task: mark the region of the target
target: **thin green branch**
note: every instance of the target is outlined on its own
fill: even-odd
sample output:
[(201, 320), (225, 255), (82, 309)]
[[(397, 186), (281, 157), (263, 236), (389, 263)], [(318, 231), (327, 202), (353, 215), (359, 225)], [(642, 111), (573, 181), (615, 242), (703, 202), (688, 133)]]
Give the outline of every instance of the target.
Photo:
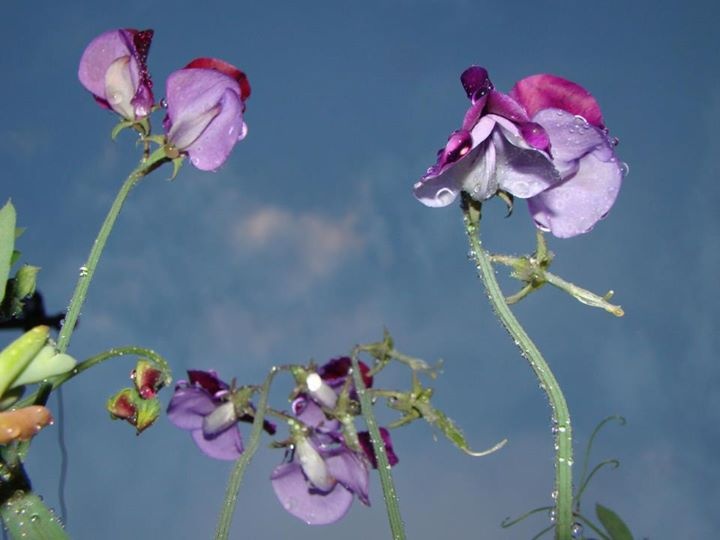
[(387, 511), (392, 536), (393, 540), (402, 540), (406, 538), (404, 527), (399, 508), (399, 503), (391, 473), (384, 443), (379, 430), (373, 411), (371, 397), (364, 384), (358, 362), (358, 349), (352, 353), (352, 374), (361, 405), (362, 415), (366, 422), (377, 461), (379, 474)]
[(236, 462), (229, 480), (224, 501), (215, 536), (215, 540), (226, 540), (228, 537), (237, 501), (238, 494), (244, 475), (245, 470), (259, 447), (268, 400), (270, 386), (279, 369), (273, 367), (266, 378), (261, 390), (248, 444), (244, 451)]
[(466, 232), (469, 240), (471, 255), (479, 275), (486, 288), (493, 310), (520, 350), (523, 357), (527, 359), (549, 400), (552, 411), (552, 426), (555, 442), (555, 494), (556, 539), (567, 540), (571, 538), (572, 515), (572, 431), (567, 403), (558, 383), (543, 356), (524, 330), (508, 306), (498, 283), (488, 254), (482, 246), (479, 236), (480, 205), (465, 195), (462, 204)]

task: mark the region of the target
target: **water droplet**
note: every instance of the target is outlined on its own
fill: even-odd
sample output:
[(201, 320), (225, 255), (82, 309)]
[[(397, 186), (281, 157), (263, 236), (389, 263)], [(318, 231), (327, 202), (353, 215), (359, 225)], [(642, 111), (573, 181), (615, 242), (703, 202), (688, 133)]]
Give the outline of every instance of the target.
[(557, 490), (553, 490), (551, 493), (551, 498), (554, 500), (556, 500), (558, 496), (558, 492)]
[(629, 166), (627, 163), (623, 162), (621, 162), (620, 165), (620, 170), (623, 177), (628, 175), (629, 171)]
[(34, 523), (38, 522), (38, 521), (40, 518), (41, 517), (37, 514), (34, 514), (30, 516), (30, 521)]
[(554, 508), (549, 510), (549, 519), (551, 523), (555, 523), (556, 521), (556, 512)]
[(583, 525), (578, 522), (574, 522), (571, 529), (572, 538), (573, 538), (577, 539), (582, 537), (583, 533)]
[(166, 109), (168, 106), (167, 100), (164, 97), (162, 100), (161, 98), (160, 104), (161, 108)]
[(88, 274), (88, 268), (84, 265), (79, 268), (79, 273), (80, 277), (86, 277)]

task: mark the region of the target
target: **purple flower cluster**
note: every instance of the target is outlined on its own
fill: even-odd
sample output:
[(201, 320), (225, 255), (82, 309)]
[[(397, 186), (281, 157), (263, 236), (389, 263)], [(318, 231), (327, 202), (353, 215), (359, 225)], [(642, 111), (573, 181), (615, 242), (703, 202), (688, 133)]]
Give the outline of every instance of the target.
[(587, 232), (608, 213), (618, 195), (625, 167), (615, 156), (614, 147), (617, 141), (608, 136), (599, 106), (590, 93), (575, 83), (553, 75), (543, 74), (525, 78), (516, 83), (508, 95), (496, 91), (484, 67), (472, 66), (462, 74), (461, 81), (471, 103), (460, 129), (451, 134), (445, 147), (439, 151), (437, 161), (414, 187), (414, 194), (423, 204), (433, 207), (447, 206), (453, 202), (462, 190), (476, 200), (484, 201), (501, 190), (518, 198), (527, 199), (530, 212), (537, 227), (563, 239)]
[[(271, 476), (272, 485), (277, 497), (286, 510), (308, 524), (317, 525), (335, 523), (348, 512), (355, 494), (364, 505), (370, 505), (368, 493), (369, 467), (377, 467), (377, 461), (373, 451), (368, 432), (358, 432), (358, 450), (352, 449), (342, 431), (342, 422), (328, 414), (336, 404), (340, 393), (346, 384), (351, 364), (350, 358), (342, 357), (331, 360), (307, 377), (308, 392), (297, 397), (293, 402), (292, 407), (297, 423), (291, 423), (291, 437), (293, 441), (293, 449), (290, 460), (276, 467)], [(394, 465), (399, 461), (393, 450), (389, 432), (383, 428), (381, 431), (390, 465)], [(370, 386), (373, 379), (367, 375), (368, 369), (364, 363), (360, 363), (365, 385)]]
[[(368, 489), (370, 468), (377, 468), (377, 461), (368, 432), (358, 432), (354, 444), (349, 442), (341, 421), (331, 413), (347, 383), (351, 361), (346, 356), (332, 360), (308, 375), (307, 390), (292, 401), (292, 416), (288, 423), (290, 430), (290, 449), (287, 460), (274, 469), (270, 479), (276, 496), (288, 512), (309, 524), (318, 525), (334, 523), (347, 514), (355, 496), (365, 505), (369, 505)], [(253, 422), (252, 414), (238, 414), (238, 404), (234, 401), (235, 391), (212, 371), (188, 371), (188, 381), (179, 381), (167, 410), (169, 420), (179, 428), (189, 431), (200, 450), (210, 457), (223, 460), (236, 460), (244, 449), (237, 422)], [(389, 463), (394, 466), (398, 462), (388, 430), (380, 429)], [(372, 382), (367, 366), (361, 362), (360, 366), (366, 386), (370, 386)], [(265, 421), (264, 429), (271, 435), (275, 433), (275, 425)], [(350, 394), (355, 395), (350, 385)]]
[[(163, 123), (168, 144), (178, 152), (189, 155), (191, 163), (200, 170), (217, 170), (224, 163), (236, 143), (244, 138), (248, 129), (243, 119), (245, 104), (251, 93), (250, 86), (244, 73), (228, 63), (213, 58), (198, 58), (168, 77), (164, 104), (167, 108), (167, 115)], [(129, 29), (120, 29), (107, 32), (94, 39), (86, 48), (81, 58), (78, 74), (80, 81), (102, 107), (112, 110), (128, 122), (138, 122), (149, 116), (154, 106), (152, 83), (147, 67), (147, 57), (153, 35), (153, 30), (140, 31)]]

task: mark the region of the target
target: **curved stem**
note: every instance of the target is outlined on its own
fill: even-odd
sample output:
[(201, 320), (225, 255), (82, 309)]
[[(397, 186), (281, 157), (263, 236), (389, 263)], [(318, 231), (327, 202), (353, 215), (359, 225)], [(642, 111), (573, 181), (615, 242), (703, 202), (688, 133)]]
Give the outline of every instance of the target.
[(406, 537), (400, 512), (398, 499), (390, 470), (390, 466), (383, 441), (373, 412), (371, 398), (362, 378), (358, 362), (356, 349), (351, 356), (353, 369), (352, 374), (361, 405), (361, 410), (370, 434), (370, 438), (377, 461), (377, 465), (384, 497), (393, 540), (404, 540)]
[(247, 446), (235, 464), (229, 480), (223, 505), (215, 536), (215, 540), (227, 540), (237, 500), (238, 492), (243, 479), (245, 470), (259, 447), (268, 399), (269, 389), (273, 379), (279, 370), (273, 366), (262, 387), (252, 426), (250, 438)]
[(462, 207), (466, 232), (470, 243), (471, 255), (488, 294), (493, 310), (520, 350), (522, 355), (529, 363), (547, 396), (552, 410), (552, 428), (555, 439), (555, 495), (556, 539), (565, 540), (571, 538), (572, 515), (572, 432), (568, 407), (559, 385), (543, 356), (527, 334), (509, 308), (497, 281), (490, 259), (490, 255), (482, 247), (479, 235), (480, 207), (474, 201), (464, 198)]
[(161, 356), (153, 350), (135, 346), (126, 346), (113, 348), (91, 357), (81, 362), (73, 369), (67, 372), (49, 379), (43, 386), (45, 387), (30, 395), (15, 404), (17, 408), (40, 402), (38, 398), (41, 394), (42, 389), (48, 392), (56, 389), (69, 380), (90, 368), (111, 358), (123, 356), (142, 356), (151, 360), (162, 366), (164, 370), (169, 371), (169, 366), (167, 361)]

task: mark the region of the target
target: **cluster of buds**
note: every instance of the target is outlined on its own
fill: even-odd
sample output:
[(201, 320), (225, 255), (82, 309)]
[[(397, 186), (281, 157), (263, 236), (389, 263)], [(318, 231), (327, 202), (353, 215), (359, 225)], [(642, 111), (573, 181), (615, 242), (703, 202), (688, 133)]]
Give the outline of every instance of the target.
[(153, 424), (160, 414), (162, 407), (156, 393), (171, 382), (170, 376), (165, 368), (148, 359), (140, 358), (129, 376), (135, 385), (123, 389), (108, 399), (106, 407), (112, 418), (124, 420), (136, 428), (137, 435)]

